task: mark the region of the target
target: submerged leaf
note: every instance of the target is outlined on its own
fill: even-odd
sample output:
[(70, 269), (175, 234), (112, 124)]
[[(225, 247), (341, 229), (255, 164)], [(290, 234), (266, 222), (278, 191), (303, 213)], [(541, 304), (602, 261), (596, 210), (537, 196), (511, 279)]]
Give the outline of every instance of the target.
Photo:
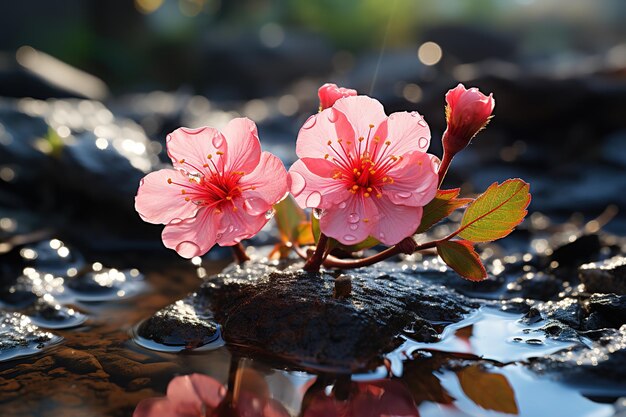
[(491, 410), (503, 413), (517, 415), (519, 411), (513, 389), (504, 375), (495, 373), (489, 373), (474, 365), (465, 368), (458, 372), (457, 374), (461, 387), (466, 395), (477, 405), (487, 410)]
[(488, 189), (469, 205), (464, 214), (458, 236), (473, 242), (487, 242), (501, 238), (509, 234), (525, 217), (531, 198), (529, 191), (529, 184), (519, 179), (509, 179), (501, 184), (493, 183)]
[(470, 203), (473, 199), (465, 198), (457, 198), (461, 189), (457, 188), (456, 189), (444, 190), (437, 190), (437, 193), (434, 199), (424, 207), (421, 223), (416, 232), (418, 234), (426, 231), (435, 224), (448, 216), (457, 209)]
[(464, 278), (474, 281), (481, 281), (487, 278), (486, 270), (479, 257), (475, 251), (471, 242), (460, 240), (454, 241), (442, 241), (437, 243), (437, 252), (447, 265)]

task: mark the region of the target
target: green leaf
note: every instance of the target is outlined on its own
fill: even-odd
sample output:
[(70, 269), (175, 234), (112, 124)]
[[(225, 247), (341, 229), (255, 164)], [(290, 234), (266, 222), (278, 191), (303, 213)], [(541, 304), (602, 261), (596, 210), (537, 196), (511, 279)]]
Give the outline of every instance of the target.
[(276, 221), (280, 235), (281, 240), (284, 242), (296, 242), (298, 239), (300, 225), (307, 220), (305, 212), (299, 207), (291, 195), (290, 195), (274, 206), (275, 212), (274, 218)]
[(519, 179), (509, 179), (501, 184), (493, 183), (488, 189), (469, 205), (464, 214), (458, 236), (473, 242), (487, 242), (501, 238), (509, 234), (524, 218), (527, 213), (526, 209), (532, 199), (529, 190), (529, 184)]
[(471, 242), (460, 240), (454, 241), (442, 241), (437, 243), (437, 252), (447, 265), (464, 278), (473, 281), (481, 281), (487, 278), (487, 274), (485, 268), (478, 255), (475, 251)]
[(473, 199), (465, 198), (457, 198), (460, 191), (460, 188), (448, 190), (437, 190), (437, 193), (433, 200), (424, 207), (421, 223), (415, 234), (423, 233), (435, 224), (447, 217), (455, 210), (470, 203)]
[(311, 228), (314, 239), (316, 244), (318, 243), (321, 232), (319, 223), (319, 219), (313, 215), (312, 214), (311, 221)]
[(516, 401), (515, 394), (505, 375), (494, 373), (489, 373), (478, 366), (474, 365), (465, 368), (458, 372), (457, 376), (462, 389), (467, 396), (477, 405), (484, 409), (508, 414), (519, 415), (519, 410)]

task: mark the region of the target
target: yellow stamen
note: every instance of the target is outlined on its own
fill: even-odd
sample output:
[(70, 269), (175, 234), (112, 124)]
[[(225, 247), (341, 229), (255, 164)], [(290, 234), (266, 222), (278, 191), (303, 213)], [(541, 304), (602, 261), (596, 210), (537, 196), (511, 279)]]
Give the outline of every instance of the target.
[(364, 223), (368, 223), (369, 221), (369, 219), (365, 218), (363, 220)]
[(378, 193), (376, 196), (377, 198), (381, 198), (382, 197), (382, 193)]
[(188, 201), (186, 202), (190, 201), (190, 198), (189, 197), (185, 197), (185, 201)]
[(172, 184), (172, 179), (170, 178), (167, 179), (168, 184)]
[(207, 157), (208, 159), (212, 159), (212, 154), (208, 154)]
[(329, 158), (329, 154), (325, 154), (324, 159), (328, 159)]
[(375, 136), (374, 139), (374, 140), (376, 143), (380, 142), (380, 138), (379, 136)]
[(221, 151), (216, 151), (216, 154), (221, 156), (222, 155), (225, 153)]
[(385, 140), (385, 145), (389, 146), (391, 143), (391, 141), (387, 140), (386, 142)]
[(329, 145), (329, 147), (332, 143), (332, 141), (330, 140), (328, 140), (327, 145)]
[(232, 211), (234, 212), (238, 211), (238, 208), (235, 206), (233, 206)]
[(369, 125), (370, 128), (374, 128), (374, 125), (372, 124)]
[(370, 197), (370, 194), (366, 192), (366, 193), (363, 194), (363, 196), (367, 198), (368, 197)]
[(229, 195), (225, 197), (227, 201), (228, 199), (229, 201), (232, 200), (232, 197)]
[(186, 190), (184, 189), (182, 189), (181, 192), (181, 194), (184, 194), (182, 195), (186, 194)]
[(359, 189), (359, 186), (355, 184), (355, 185), (352, 186), (352, 190), (356, 190), (355, 191)]
[(367, 187), (367, 192), (371, 192), (372, 190), (372, 188), (371, 187)]
[(203, 167), (207, 168), (210, 166), (207, 164), (203, 164)]
[(359, 137), (358, 140), (360, 142), (362, 142), (364, 139), (364, 137)]
[(185, 164), (185, 159), (181, 159), (180, 161), (179, 159), (179, 163), (183, 164), (184, 162)]
[(387, 177), (383, 177), (382, 180), (383, 182), (387, 182), (389, 178)]

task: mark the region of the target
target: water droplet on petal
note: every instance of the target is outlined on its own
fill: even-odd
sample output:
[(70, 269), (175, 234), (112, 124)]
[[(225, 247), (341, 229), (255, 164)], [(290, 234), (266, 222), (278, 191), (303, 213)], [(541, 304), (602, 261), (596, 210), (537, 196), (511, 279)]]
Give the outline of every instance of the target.
[(360, 219), (359, 215), (356, 213), (352, 213), (348, 215), (348, 222), (351, 223), (357, 223)]
[(423, 127), (428, 127), (428, 125), (424, 119), (423, 116), (420, 121), (419, 120), (418, 124)]
[(347, 205), (345, 201), (340, 203), (339, 202), (338, 208), (341, 209), (345, 209)]
[(218, 240), (222, 238), (223, 237), (223, 233), (217, 233), (216, 236), (216, 240)]
[(350, 224), (349, 227), (352, 231), (353, 229), (353, 231), (358, 229), (358, 224), (354, 223), (356, 224)]
[(380, 232), (379, 234), (379, 238), (384, 239), (385, 237), (385, 236), (384, 232)]
[(272, 207), (270, 210), (266, 211), (265, 216), (265, 218), (269, 220), (270, 219), (274, 217), (275, 211)]
[(245, 211), (252, 216), (256, 216), (265, 213), (268, 209), (268, 203), (261, 198), (255, 197), (245, 198), (243, 205)]
[(331, 123), (335, 123), (337, 120), (339, 116), (338, 111), (333, 108), (331, 108), (329, 113), (328, 114), (328, 119)]
[(190, 258), (201, 255), (200, 247), (196, 244), (188, 241), (180, 242), (176, 247), (176, 252), (182, 256), (186, 258)]
[(320, 219), (324, 216), (325, 212), (323, 210), (319, 209), (314, 209), (313, 212), (313, 216), (317, 219), (319, 220)]
[(411, 193), (407, 192), (398, 192), (397, 191), (396, 196), (403, 199), (409, 198), (411, 195)]
[(306, 202), (305, 203), (306, 207), (310, 207), (313, 208), (318, 207), (321, 202), (322, 197), (320, 193), (316, 191), (314, 191), (306, 198)]
[(227, 229), (226, 228), (226, 233), (232, 233), (234, 231), (234, 227), (233, 225), (229, 225)]
[(418, 117), (420, 116), (418, 112), (414, 111), (413, 111), (409, 113), (411, 114), (410, 115), (414, 117)]
[(294, 196), (298, 196), (304, 189), (306, 185), (306, 182), (304, 178), (300, 173), (296, 172), (291, 172), (289, 173), (291, 180), (291, 192)]
[(311, 129), (316, 123), (317, 116), (316, 115), (312, 115), (312, 116), (308, 118), (306, 122), (303, 124), (302, 129)]
[(356, 239), (356, 237), (352, 235), (345, 235), (344, 238), (344, 240), (351, 242), (355, 241)]
[(214, 147), (219, 149), (220, 148), (223, 146), (224, 140), (223, 136), (220, 134), (218, 133), (213, 136), (212, 143)]
[(425, 150), (428, 148), (430, 140), (424, 137), (422, 137), (419, 139), (419, 143), (418, 145), (420, 149)]

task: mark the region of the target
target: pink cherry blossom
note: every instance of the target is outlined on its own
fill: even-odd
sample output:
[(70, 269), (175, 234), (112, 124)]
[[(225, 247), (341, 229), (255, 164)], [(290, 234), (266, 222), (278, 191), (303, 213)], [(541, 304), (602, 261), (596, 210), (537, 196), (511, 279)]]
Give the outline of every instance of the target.
[(488, 123), (495, 106), (495, 101), (492, 95), (486, 96), (474, 87), (467, 90), (462, 83), (456, 87), (448, 91), (446, 95), (446, 118), (448, 125), (443, 137), (443, 143), (446, 151), (454, 154), (463, 149), (480, 130)]
[(355, 96), (357, 95), (357, 91), (353, 89), (343, 88), (345, 87), (339, 87), (335, 84), (331, 83), (327, 83), (318, 88), (318, 94), (320, 102), (320, 110), (323, 110), (327, 108), (332, 107), (337, 100), (344, 97)]
[(415, 112), (398, 112), (387, 117), (381, 104), (376, 100), (366, 96), (340, 98), (333, 106), (309, 118), (302, 127), (297, 138), (296, 151), (299, 158), (290, 169), (291, 191), (300, 206), (321, 210), (320, 227), (322, 232), (344, 244), (355, 244), (371, 236), (388, 245), (395, 244), (414, 233), (420, 223), (424, 206), (436, 195), (438, 158), (426, 153), (430, 142), (430, 131), (422, 116)]
[(239, 392), (236, 399), (227, 394), (226, 388), (218, 381), (208, 376), (200, 374), (192, 374), (173, 378), (168, 385), (166, 397), (144, 399), (138, 404), (132, 417), (186, 417), (229, 416), (266, 417), (289, 417), (289, 413), (285, 409), (278, 401), (256, 393), (243, 390)]
[(285, 196), (288, 190), (287, 173), (281, 161), (275, 156), (267, 152), (261, 152), (256, 125), (246, 117), (232, 120), (221, 133), (214, 128), (206, 127), (195, 129), (179, 128), (167, 136), (167, 150), (175, 169), (164, 169), (150, 173), (141, 180), (135, 202), (135, 208), (143, 220), (152, 223), (166, 225), (162, 234), (164, 245), (186, 258), (202, 255), (211, 249), (212, 245), (231, 246), (255, 235), (268, 221), (267, 212)]

